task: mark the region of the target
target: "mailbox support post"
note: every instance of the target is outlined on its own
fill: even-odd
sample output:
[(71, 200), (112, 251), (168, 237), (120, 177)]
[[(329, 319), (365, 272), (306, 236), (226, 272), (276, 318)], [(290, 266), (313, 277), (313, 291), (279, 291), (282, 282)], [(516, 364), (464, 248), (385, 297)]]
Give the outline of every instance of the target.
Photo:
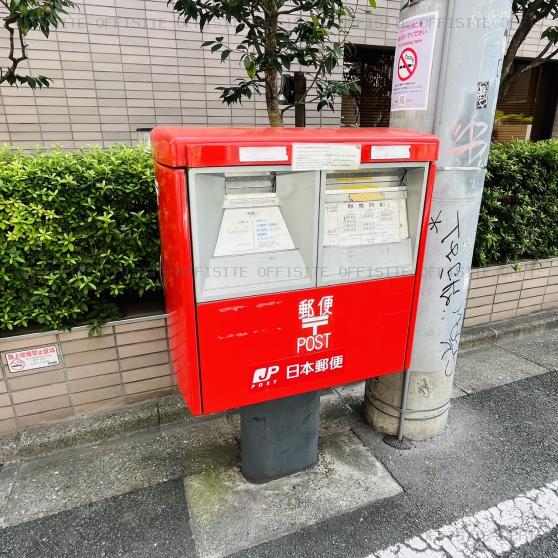
[(309, 393), (245, 407), (240, 410), (241, 422), (241, 470), (247, 480), (256, 483), (263, 483), (307, 469), (314, 465), (318, 458), (318, 444), (320, 392), (315, 391)]
[(387, 434), (414, 440), (427, 439), (440, 433), (446, 425), (462, 326), (464, 320), (472, 259), (494, 117), (511, 13), (512, 0), (421, 0), (414, 2), (402, 0), (401, 22), (414, 16), (439, 17), (430, 81), (428, 105), (426, 110), (392, 110), (390, 126), (437, 133), (441, 141), (436, 182), (433, 195), (421, 290), (410, 369), (403, 375), (390, 375), (367, 381), (365, 403), (367, 419), (376, 429)]
[[(319, 412), (320, 392), (312, 392), (303, 395), (281, 399), (241, 409), (241, 470), (246, 479), (255, 483), (262, 483), (307, 469), (317, 462), (318, 454)], [(306, 91), (306, 79), (303, 71), (294, 71), (295, 127), (306, 127), (304, 96)]]

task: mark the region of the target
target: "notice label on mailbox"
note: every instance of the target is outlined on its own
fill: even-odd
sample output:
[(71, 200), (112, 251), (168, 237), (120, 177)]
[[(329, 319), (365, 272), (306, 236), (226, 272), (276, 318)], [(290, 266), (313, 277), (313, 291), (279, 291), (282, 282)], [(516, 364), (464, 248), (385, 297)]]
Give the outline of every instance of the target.
[(277, 251), (293, 250), (295, 247), (279, 207), (248, 207), (244, 208), (225, 209), (217, 240), (214, 257)]
[(322, 170), (351, 170), (359, 168), (361, 159), (361, 146), (352, 144), (342, 144), (320, 143), (315, 144), (307, 143), (293, 144), (292, 161), (292, 170), (297, 171)]
[(338, 203), (327, 203), (325, 209), (324, 246), (355, 246), (398, 242), (408, 234), (406, 219), (406, 211), (402, 210), (401, 203), (405, 209), (405, 200), (389, 200), (348, 203), (344, 202)]

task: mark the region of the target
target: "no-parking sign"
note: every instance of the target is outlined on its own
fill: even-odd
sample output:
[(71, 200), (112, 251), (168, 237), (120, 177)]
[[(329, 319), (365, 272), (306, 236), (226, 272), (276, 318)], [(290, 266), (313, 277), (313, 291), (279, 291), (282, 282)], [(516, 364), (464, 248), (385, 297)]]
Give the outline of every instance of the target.
[(434, 12), (410, 18), (400, 23), (395, 56), (395, 70), (393, 78), (392, 99), (392, 111), (409, 110), (425, 110), (428, 105), (430, 83), (435, 41), (438, 24), (438, 13)]

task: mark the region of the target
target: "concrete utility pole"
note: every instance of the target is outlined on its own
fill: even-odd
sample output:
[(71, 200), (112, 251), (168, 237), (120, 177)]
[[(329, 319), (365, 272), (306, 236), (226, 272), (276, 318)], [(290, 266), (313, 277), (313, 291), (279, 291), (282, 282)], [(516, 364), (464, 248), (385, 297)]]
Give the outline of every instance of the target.
[[(425, 258), (420, 301), (410, 370), (400, 375), (389, 376), (367, 381), (365, 401), (368, 421), (379, 431), (413, 440), (427, 439), (441, 432), (446, 425), (466, 302), (474, 244), (503, 61), (513, 0), (403, 0), (400, 21), (419, 15), (437, 17), (439, 22), (435, 42), (427, 110), (400, 110), (391, 112), (391, 126), (433, 132), (441, 138), (441, 146)], [(421, 64), (421, 57), (415, 53), (406, 67), (402, 61), (404, 80), (413, 70), (413, 64)], [(394, 60), (396, 73), (399, 60)]]

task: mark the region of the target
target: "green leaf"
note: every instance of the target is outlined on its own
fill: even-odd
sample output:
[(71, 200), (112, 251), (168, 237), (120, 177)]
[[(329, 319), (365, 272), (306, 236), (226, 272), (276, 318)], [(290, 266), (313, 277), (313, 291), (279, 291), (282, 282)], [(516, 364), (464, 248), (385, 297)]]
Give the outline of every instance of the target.
[(246, 70), (247, 74), (250, 79), (253, 79), (257, 73), (255, 61), (249, 56), (244, 57), (244, 66)]
[(375, 0), (368, 0), (368, 2), (371, 8), (376, 9), (377, 7), (377, 1)]

